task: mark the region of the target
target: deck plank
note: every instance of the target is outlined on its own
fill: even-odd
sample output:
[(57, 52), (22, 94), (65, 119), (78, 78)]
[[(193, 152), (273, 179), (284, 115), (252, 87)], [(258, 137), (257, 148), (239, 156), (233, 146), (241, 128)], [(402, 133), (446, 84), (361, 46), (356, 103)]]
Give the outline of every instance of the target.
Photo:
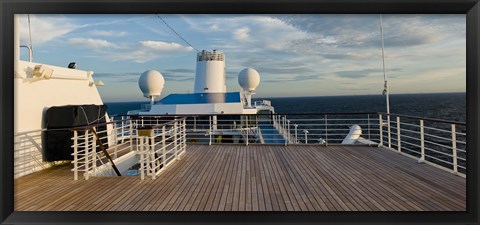
[(427, 164), (418, 164), (416, 160), (386, 149), (360, 146), (314, 146), (252, 145), (248, 146), (236, 145), (189, 145), (184, 156), (167, 168), (153, 181), (149, 176), (142, 181), (139, 177), (93, 177), (88, 180), (74, 181), (70, 164), (54, 167), (15, 179), (15, 210), (20, 211), (210, 211), (464, 211), (466, 207), (466, 179)]

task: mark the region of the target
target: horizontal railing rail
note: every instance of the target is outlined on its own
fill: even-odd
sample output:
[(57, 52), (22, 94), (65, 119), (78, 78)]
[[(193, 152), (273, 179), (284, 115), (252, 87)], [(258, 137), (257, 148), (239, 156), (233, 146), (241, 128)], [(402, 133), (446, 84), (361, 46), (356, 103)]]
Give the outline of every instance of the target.
[[(104, 154), (100, 153), (97, 144), (102, 143), (114, 159), (131, 152), (142, 151), (143, 159), (138, 171), (146, 176), (152, 176), (169, 163), (163, 157), (165, 150), (170, 160), (171, 146), (176, 145), (177, 153), (179, 148), (185, 150), (186, 144), (247, 144), (297, 145), (303, 144), (314, 145), (332, 145), (345, 144), (379, 146), (416, 158), (422, 163), (428, 163), (462, 176), (466, 174), (467, 145), (466, 134), (466, 123), (462, 122), (403, 115), (374, 112), (353, 112), (345, 113), (325, 112), (327, 113), (285, 114), (215, 114), (193, 115), (114, 115), (110, 122), (72, 128), (75, 140), (73, 146), (76, 157), (72, 162), (76, 180), (82, 173), (86, 178), (101, 173), (98, 168), (108, 164)], [(15, 133), (16, 158), (29, 157), (26, 148), (35, 149), (35, 143), (28, 139), (40, 140), (42, 130), (27, 132)], [(149, 127), (153, 130), (147, 141), (138, 133), (138, 129)], [(91, 129), (95, 130), (101, 140), (97, 143)], [(41, 162), (38, 157), (38, 153), (35, 160)], [(164, 147), (162, 141), (166, 142)], [(176, 137), (177, 141), (172, 141)]]

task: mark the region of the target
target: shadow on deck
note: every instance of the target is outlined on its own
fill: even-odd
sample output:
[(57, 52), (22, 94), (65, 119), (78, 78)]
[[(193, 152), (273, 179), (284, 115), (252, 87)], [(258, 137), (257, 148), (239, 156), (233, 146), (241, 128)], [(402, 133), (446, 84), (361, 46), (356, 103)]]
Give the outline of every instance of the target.
[(388, 150), (371, 147), (347, 146), (267, 146), (253, 145), (249, 146), (231, 145), (188, 145), (186, 153), (180, 161), (174, 163), (154, 180), (148, 178), (143, 181), (138, 177), (95, 177), (88, 180), (74, 181), (69, 165), (52, 168), (22, 177), (15, 180), (15, 211), (21, 211), (171, 211), (464, 211), (466, 207), (466, 179), (449, 173), (426, 164), (418, 164), (415, 160)]

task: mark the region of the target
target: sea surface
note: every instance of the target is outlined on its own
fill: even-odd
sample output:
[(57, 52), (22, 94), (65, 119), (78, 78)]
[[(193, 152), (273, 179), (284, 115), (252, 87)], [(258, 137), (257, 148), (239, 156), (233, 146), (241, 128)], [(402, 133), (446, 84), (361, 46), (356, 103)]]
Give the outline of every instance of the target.
[[(313, 97), (295, 97), (273, 98), (261, 98), (271, 101), (277, 113), (313, 113), (336, 112), (386, 112), (386, 103), (385, 96), (381, 95), (364, 95), (360, 96), (335, 96)], [(431, 118), (465, 122), (466, 120), (466, 93), (436, 93), (432, 94), (394, 94), (390, 95), (390, 113), (399, 114)], [(140, 109), (142, 104), (147, 104), (150, 102), (147, 101), (143, 102), (125, 102), (105, 103), (108, 107), (108, 111), (109, 115), (120, 115), (125, 114), (130, 110), (135, 110)], [(252, 99), (253, 101), (262, 99)]]

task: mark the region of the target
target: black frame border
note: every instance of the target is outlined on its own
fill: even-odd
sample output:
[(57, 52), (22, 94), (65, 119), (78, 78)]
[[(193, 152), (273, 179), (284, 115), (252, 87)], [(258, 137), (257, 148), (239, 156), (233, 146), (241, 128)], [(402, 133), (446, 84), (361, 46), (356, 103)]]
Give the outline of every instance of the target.
[[(0, 4), (2, 31), (0, 41), (1, 48), (0, 65), (2, 73), (0, 80), (2, 86), (0, 90), (0, 167), (0, 223), (5, 224), (120, 224), (169, 224), (173, 223), (184, 224), (188, 223), (209, 224), (242, 223), (255, 224), (259, 223), (288, 224), (310, 223), (321, 224), (333, 223), (340, 224), (370, 224), (374, 223), (389, 224), (479, 224), (479, 200), (478, 195), (480, 184), (478, 163), (480, 163), (479, 150), (480, 106), (479, 69), (480, 59), (480, 0), (361, 0), (243, 0), (176, 0), (116, 0), (85, 1), (77, 0), (3, 0)], [(145, 14), (156, 13), (167, 14), (171, 13), (191, 14), (195, 13), (206, 14), (311, 14), (363, 14), (367, 13), (424, 14), (441, 14), (445, 13), (466, 14), (467, 32), (466, 38), (467, 56), (467, 144), (468, 152), (467, 163), (468, 167), (467, 178), (467, 212), (307, 212), (297, 213), (275, 212), (18, 212), (14, 212), (13, 151), (13, 110), (13, 45), (13, 15), (25, 13), (52, 14), (58, 13), (67, 14)]]

